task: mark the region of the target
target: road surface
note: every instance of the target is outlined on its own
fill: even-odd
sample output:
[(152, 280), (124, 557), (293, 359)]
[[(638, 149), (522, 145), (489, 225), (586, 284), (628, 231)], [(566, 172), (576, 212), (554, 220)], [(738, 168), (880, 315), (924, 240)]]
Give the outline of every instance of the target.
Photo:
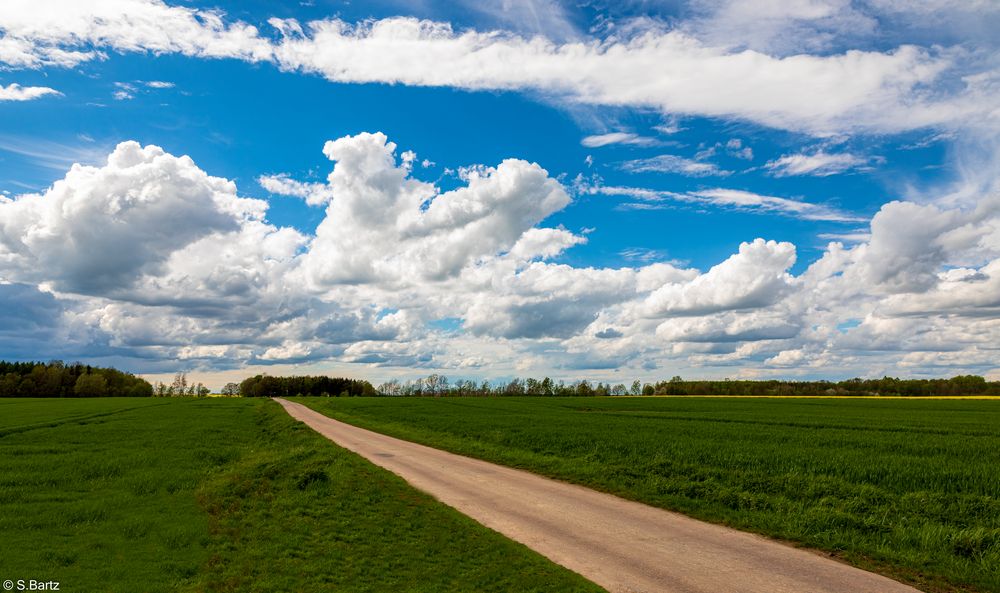
[(916, 589), (805, 550), (798, 549), (751, 534), (695, 520), (685, 516), (574, 485), (390, 437), (334, 420), (297, 403), (275, 398), (287, 412), (337, 444), (394, 473), (416, 487), (488, 527), (528, 547), (614, 593), (919, 593)]

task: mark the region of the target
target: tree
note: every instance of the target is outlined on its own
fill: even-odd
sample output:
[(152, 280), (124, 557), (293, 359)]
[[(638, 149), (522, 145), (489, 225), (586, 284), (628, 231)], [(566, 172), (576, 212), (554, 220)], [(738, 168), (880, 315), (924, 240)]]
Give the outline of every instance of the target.
[(97, 397), (106, 395), (108, 385), (106, 380), (102, 375), (95, 373), (86, 373), (78, 377), (74, 387), (74, 393), (80, 397)]
[(226, 396), (235, 396), (239, 394), (239, 384), (233, 382), (229, 382), (222, 388), (221, 393)]
[(542, 395), (548, 396), (552, 396), (554, 393), (554, 385), (552, 379), (546, 376), (541, 382), (540, 387)]
[(432, 374), (423, 380), (423, 385), (427, 392), (431, 395), (437, 396), (442, 394), (447, 388), (447, 379), (443, 376), (436, 374)]
[(639, 380), (635, 380), (631, 385), (630, 390), (630, 394), (634, 396), (638, 396), (642, 394), (642, 386)]
[(186, 373), (182, 372), (177, 372), (170, 388), (170, 395), (174, 395), (181, 396), (185, 395), (185, 391), (187, 386), (187, 380)]
[(514, 396), (525, 395), (525, 390), (524, 383), (518, 378), (514, 378), (505, 386), (504, 391), (504, 395)]

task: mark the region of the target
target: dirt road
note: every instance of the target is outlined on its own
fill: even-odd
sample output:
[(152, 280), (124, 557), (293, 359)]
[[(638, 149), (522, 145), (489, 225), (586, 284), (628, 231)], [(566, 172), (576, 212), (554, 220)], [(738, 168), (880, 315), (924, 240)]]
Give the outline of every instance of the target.
[(703, 522), (663, 510), (525, 472), (461, 456), (358, 428), (329, 418), (299, 404), (277, 399), (289, 414), (341, 446), (404, 478), (407, 482), (488, 527), (573, 570), (614, 593), (917, 593), (916, 589), (809, 552), (774, 542), (762, 537)]

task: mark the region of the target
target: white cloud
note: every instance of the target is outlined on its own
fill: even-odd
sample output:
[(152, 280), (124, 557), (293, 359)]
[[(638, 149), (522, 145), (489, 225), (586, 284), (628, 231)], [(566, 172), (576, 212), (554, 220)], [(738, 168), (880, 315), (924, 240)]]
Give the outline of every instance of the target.
[(643, 314), (648, 317), (659, 317), (669, 315), (701, 315), (726, 310), (759, 308), (769, 306), (785, 295), (791, 287), (792, 278), (787, 271), (795, 261), (795, 248), (791, 243), (757, 240), (750, 243), (741, 243), (738, 253), (689, 282), (667, 284), (654, 291), (643, 303)]
[(134, 84), (123, 82), (115, 82), (114, 85), (118, 90), (113, 91), (112, 95), (115, 100), (122, 101), (134, 99), (138, 90)]
[(675, 155), (664, 154), (653, 157), (626, 161), (620, 166), (623, 170), (633, 173), (649, 172), (672, 173), (693, 177), (712, 176), (728, 176), (730, 172), (721, 169), (713, 163), (689, 159)]
[(321, 206), (327, 204), (332, 197), (332, 193), (327, 185), (322, 183), (310, 183), (300, 182), (290, 178), (287, 174), (263, 175), (256, 180), (264, 189), (273, 194), (303, 198), (311, 206)]
[[(405, 18), (392, 18), (352, 25), (336, 19), (307, 23), (304, 34), (290, 34), (274, 49), (277, 62), (284, 68), (315, 72), (337, 82), (385, 82), (424, 86), (448, 86), (469, 89), (537, 89), (596, 105), (655, 107), (666, 113), (739, 118), (770, 126), (821, 133), (842, 129), (896, 130), (945, 123), (976, 112), (985, 117), (996, 105), (986, 97), (969, 98), (960, 92), (946, 102), (917, 96), (917, 86), (932, 84), (951, 64), (950, 59), (907, 45), (886, 53), (855, 51), (825, 56), (795, 55), (780, 59), (750, 50), (736, 51), (708, 45), (689, 35), (651, 22), (636, 28), (633, 37), (558, 44), (539, 38), (526, 39), (498, 32), (454, 31), (449, 24)], [(271, 21), (288, 31), (288, 21)]]
[(718, 188), (692, 192), (688, 195), (718, 205), (778, 212), (806, 220), (820, 220), (842, 222), (861, 221), (860, 217), (825, 206), (786, 198), (762, 195), (740, 190)]
[(175, 83), (171, 82), (154, 80), (152, 81), (147, 81), (144, 83), (147, 87), (157, 89), (169, 89), (175, 87)]
[(238, 197), (233, 182), (205, 175), (188, 157), (175, 157), (154, 146), (141, 147), (132, 141), (121, 144), (109, 155), (104, 168), (74, 165), (67, 175), (42, 194), (21, 195), (15, 200), (0, 204), (0, 261), (12, 266), (20, 278), (51, 283), (62, 291), (102, 294), (130, 286), (142, 273), (157, 273), (170, 252), (183, 247), (207, 233), (231, 231), (237, 228), (241, 221), (261, 219), (266, 206), (261, 202)]
[[(550, 261), (585, 242), (584, 234), (539, 225), (571, 201), (562, 186), (539, 166), (515, 159), (468, 169), (465, 184), (445, 193), (415, 177), (383, 134), (362, 134), (331, 141), (324, 150), (335, 164), (326, 184), (325, 218), (314, 236), (267, 223), (265, 202), (242, 197), (231, 181), (210, 176), (186, 157), (175, 157), (156, 147), (123, 142), (101, 166), (76, 166), (45, 192), (0, 199), (0, 307), (10, 314), (0, 320), (3, 345), (65, 357), (133, 356), (155, 371), (178, 363), (224, 368), (242, 364), (352, 364), (368, 375), (448, 368), (462, 374), (543, 373), (593, 377), (614, 367), (648, 378), (664, 367), (684, 375), (769, 376), (801, 372), (827, 376), (844, 374), (985, 372), (995, 368), (995, 344), (1000, 341), (1000, 195), (994, 187), (977, 200), (955, 204), (888, 203), (872, 218), (869, 238), (860, 229), (852, 247), (835, 242), (803, 272), (792, 274), (797, 249), (790, 243), (758, 239), (742, 243), (735, 254), (704, 270), (687, 268), (640, 244), (630, 251), (637, 264), (620, 268), (588, 268)], [(781, 212), (799, 216), (817, 215), (803, 203), (710, 188), (683, 194), (628, 189), (649, 204), (664, 200)], [(455, 328), (442, 331), (434, 321), (451, 319)]]
[(850, 273), (853, 279), (869, 289), (892, 293), (925, 291), (934, 287), (939, 281), (938, 273), (943, 265), (973, 261), (983, 262), (997, 256), (1000, 249), (995, 237), (1000, 236), (995, 218), (1000, 195), (981, 202), (977, 210), (943, 209), (936, 206), (895, 201), (884, 205), (871, 221), (871, 239), (856, 248), (853, 254), (855, 265)]
[(679, 123), (678, 119), (675, 117), (668, 117), (661, 123), (652, 127), (663, 135), (673, 135), (683, 130)]
[(104, 162), (111, 147), (95, 144), (92, 138), (76, 138), (79, 142), (71, 143), (42, 139), (36, 136), (0, 135), (0, 150), (19, 155), (37, 166), (63, 173), (75, 164), (95, 164)]
[[(40, 7), (28, 0), (9, 0), (0, 5), (0, 61), (13, 68), (68, 67), (104, 56), (103, 51), (169, 53), (205, 58), (233, 58), (252, 62), (271, 61), (282, 69), (316, 73), (336, 82), (441, 86), (473, 90), (535, 90), (557, 99), (593, 105), (651, 108), (673, 116), (695, 115), (746, 120), (767, 126), (824, 135), (846, 131), (893, 131), (974, 122), (994, 126), (997, 116), (996, 81), (982, 74), (963, 52), (902, 45), (888, 51), (847, 50), (839, 53), (774, 55), (726, 42), (724, 26), (704, 28), (681, 26), (673, 29), (653, 20), (636, 21), (607, 37), (558, 42), (539, 36), (525, 37), (502, 31), (455, 30), (450, 24), (400, 17), (350, 24), (336, 18), (305, 23), (274, 18), (267, 22), (283, 36), (275, 42), (247, 23), (227, 19), (222, 13), (168, 5), (158, 0), (108, 0), (98, 3), (53, 0)], [(753, 9), (745, 2), (728, 2), (710, 13), (732, 15), (728, 22), (739, 23), (745, 14), (755, 14), (751, 27), (763, 30), (759, 25), (772, 17), (777, 31), (790, 22), (813, 22), (829, 13), (832, 0), (800, 0), (785, 9)], [(833, 31), (850, 30), (852, 20), (835, 11)]]
[(47, 87), (40, 87), (36, 86), (24, 87), (16, 83), (12, 83), (6, 86), (0, 84), (0, 102), (5, 101), (27, 101), (39, 98), (48, 95), (61, 95), (60, 91)]
[(531, 228), (524, 232), (516, 243), (510, 250), (509, 255), (517, 260), (528, 261), (536, 258), (549, 259), (557, 256), (566, 250), (576, 245), (586, 243), (587, 239), (582, 236), (575, 235), (565, 229), (543, 228)]
[(788, 54), (803, 51), (827, 51), (837, 39), (873, 35), (879, 26), (874, 17), (855, 7), (850, 0), (786, 0), (782, 2), (764, 3), (747, 0), (693, 0), (692, 7), (699, 15), (682, 25), (689, 31), (712, 42), (737, 48), (744, 47), (760, 51)]
[(667, 259), (665, 251), (641, 247), (634, 247), (628, 248), (619, 252), (620, 256), (627, 260), (632, 261), (647, 263), (655, 261), (663, 261)]
[(732, 157), (747, 160), (753, 160), (754, 156), (752, 148), (744, 145), (742, 140), (738, 138), (731, 138), (725, 145), (727, 153)]
[(259, 61), (271, 58), (271, 43), (259, 36), (257, 28), (241, 22), (226, 22), (221, 13), (168, 5), (159, 0), (107, 0), (100, 2), (80, 2), (73, 0), (50, 0), (42, 4), (28, 0), (5, 0), (0, 6), (0, 27), (5, 35), (0, 40), (0, 60), (12, 67), (38, 68), (44, 66), (72, 67), (82, 62), (101, 57), (99, 50), (105, 48), (120, 52), (177, 53), (194, 57), (221, 58), (236, 58), (251, 61)]
[(824, 177), (853, 170), (864, 170), (870, 167), (871, 159), (848, 153), (839, 153), (831, 154), (821, 150), (811, 154), (803, 153), (783, 156), (779, 158), (768, 162), (764, 167), (777, 177), (807, 175)]
[(818, 234), (818, 238), (831, 241), (838, 241), (846, 243), (857, 243), (869, 241), (871, 237), (871, 233), (866, 230), (859, 230), (859, 231), (839, 233), (822, 233)]
[(856, 222), (865, 220), (856, 215), (840, 211), (829, 206), (779, 197), (762, 195), (747, 191), (723, 188), (715, 188), (682, 193), (631, 187), (598, 185), (584, 188), (584, 192), (612, 196), (622, 196), (643, 201), (638, 203), (624, 204), (632, 209), (655, 209), (668, 202), (703, 204), (726, 208), (734, 208), (752, 211), (771, 212), (806, 220), (841, 222)]
[[(635, 298), (641, 293), (650, 289), (641, 282), (644, 275), (641, 270), (627, 268), (617, 269), (576, 268), (564, 265), (535, 262), (520, 271), (500, 268), (491, 272), (486, 290), (479, 290), (464, 314), (464, 328), (476, 335), (493, 335), (508, 339), (570, 338), (594, 323), (603, 309)], [(655, 273), (674, 281), (691, 275), (668, 265), (660, 264)]]
[[(694, 316), (672, 317), (660, 323), (656, 329), (656, 336), (670, 343), (688, 343), (732, 345), (741, 343), (745, 346), (764, 341), (792, 339), (802, 331), (801, 319), (789, 315), (784, 312), (765, 310), (752, 312), (740, 311), (727, 311), (710, 315)], [(760, 350), (745, 348), (743, 353), (750, 354)]]
[(466, 187), (442, 193), (430, 184), (411, 178), (408, 165), (395, 163), (395, 146), (381, 133), (347, 137), (325, 144), (324, 153), (337, 164), (328, 178), (332, 199), (325, 219), (320, 225), (304, 265), (312, 281), (319, 285), (342, 283), (362, 283), (408, 278), (439, 281), (455, 276), (466, 266), (481, 258), (511, 249), (526, 232), (550, 214), (566, 206), (571, 200), (561, 186), (536, 164), (509, 158), (495, 167), (477, 167), (465, 171)]
[(652, 145), (656, 143), (655, 139), (631, 133), (623, 132), (612, 132), (603, 134), (587, 136), (581, 140), (581, 144), (586, 147), (595, 148), (615, 144), (620, 144), (644, 146)]

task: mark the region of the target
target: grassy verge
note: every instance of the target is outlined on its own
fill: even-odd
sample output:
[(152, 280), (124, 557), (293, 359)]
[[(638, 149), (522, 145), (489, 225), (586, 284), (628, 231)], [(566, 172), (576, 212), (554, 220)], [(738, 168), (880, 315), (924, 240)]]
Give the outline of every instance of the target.
[(290, 418), (270, 400), (192, 400), (63, 400), (0, 402), (0, 464), (0, 579), (59, 580), (60, 590), (72, 592), (262, 591), (601, 591), (596, 586), (419, 493), (394, 476), (337, 447)]
[(1000, 591), (1000, 402), (941, 400), (779, 399), (685, 398), (301, 399), (316, 410), (351, 423), (429, 445), (587, 485), (661, 507), (833, 553), (848, 562), (904, 580), (931, 591)]

